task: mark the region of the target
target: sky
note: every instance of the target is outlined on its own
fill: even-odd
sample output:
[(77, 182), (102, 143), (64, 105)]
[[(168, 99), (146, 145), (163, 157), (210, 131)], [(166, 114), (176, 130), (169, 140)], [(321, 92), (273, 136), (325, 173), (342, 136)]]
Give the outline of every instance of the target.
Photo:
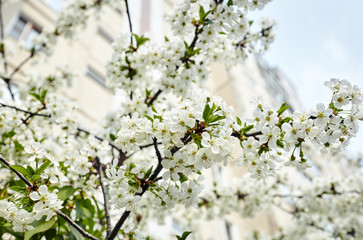
[[(261, 11), (252, 15), (256, 17), (273, 19), (277, 22), (275, 39), (270, 48), (265, 54), (265, 59), (273, 66), (279, 67), (294, 84), (304, 108), (313, 108), (318, 102), (329, 103), (331, 94), (329, 89), (322, 84), (331, 78), (346, 79), (363, 89), (363, 0), (347, 0), (343, 1), (337, 0), (274, 0)], [(363, 122), (361, 122), (358, 136), (348, 149), (353, 155), (358, 151), (363, 152)]]

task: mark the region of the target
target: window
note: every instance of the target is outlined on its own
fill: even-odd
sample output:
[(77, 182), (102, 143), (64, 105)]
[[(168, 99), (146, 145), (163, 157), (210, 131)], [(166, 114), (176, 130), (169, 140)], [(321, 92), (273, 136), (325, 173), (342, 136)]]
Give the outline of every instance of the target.
[(93, 68), (89, 66), (88, 65), (87, 72), (86, 74), (97, 82), (103, 86), (105, 86), (105, 78), (98, 72)]
[(97, 31), (99, 35), (100, 34), (107, 42), (112, 43), (113, 43), (114, 39), (111, 35), (106, 32), (103, 28), (99, 27), (98, 27)]
[(230, 223), (227, 221), (225, 221), (226, 232), (227, 238), (229, 240), (233, 240), (232, 233), (232, 227), (231, 223)]
[(29, 49), (33, 47), (33, 39), (41, 33), (41, 28), (39, 27), (35, 24), (28, 18), (21, 14), (17, 18), (14, 24), (10, 30), (9, 32), (9, 36), (10, 36), (19, 41), (25, 42), (24, 43), (25, 47)]

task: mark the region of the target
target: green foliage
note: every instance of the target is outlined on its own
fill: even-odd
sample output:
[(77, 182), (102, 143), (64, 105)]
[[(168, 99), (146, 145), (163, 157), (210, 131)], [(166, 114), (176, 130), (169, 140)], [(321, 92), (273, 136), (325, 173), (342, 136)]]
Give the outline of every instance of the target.
[(40, 88), (38, 91), (39, 92), (30, 92), (29, 94), (31, 95), (40, 102), (44, 105), (46, 104), (45, 99), (46, 99), (47, 91), (49, 90), (43, 90), (42, 92)]
[(222, 109), (221, 108), (216, 106), (215, 103), (213, 103), (212, 107), (211, 107), (207, 98), (207, 102), (204, 108), (203, 113), (203, 118), (205, 122), (205, 124), (208, 124), (216, 122), (226, 118), (225, 116), (218, 115), (214, 114)]
[(66, 200), (73, 195), (76, 190), (76, 189), (71, 186), (65, 186), (61, 188), (60, 188), (57, 194), (60, 200), (64, 201)]
[(206, 18), (209, 14), (211, 11), (205, 12), (205, 11), (202, 5), (200, 5), (199, 12), (200, 22), (203, 24), (205, 22)]
[(83, 218), (91, 218), (93, 217), (95, 213), (95, 209), (90, 199), (80, 199), (76, 201), (76, 218), (82, 219)]
[(279, 117), (280, 115), (281, 117), (281, 114), (287, 110), (289, 108), (290, 108), (285, 101), (281, 106), (279, 110), (277, 112)]
[(138, 34), (133, 34), (135, 38), (137, 47), (138, 48), (149, 40), (151, 39), (145, 37), (141, 35), (141, 36), (136, 35)]
[(193, 232), (189, 231), (185, 231), (182, 235), (183, 236), (177, 236), (176, 234), (177, 239), (180, 240), (184, 240)]
[(110, 133), (109, 136), (111, 140), (111, 141), (115, 141), (116, 140), (116, 136), (114, 134)]
[(56, 222), (56, 217), (54, 217), (48, 221), (45, 221), (45, 219), (40, 220), (33, 223), (32, 226), (33, 224), (34, 229), (29, 231), (26, 231), (24, 235), (24, 240), (28, 240), (31, 239), (32, 236), (38, 233), (41, 233), (46, 231), (50, 229)]

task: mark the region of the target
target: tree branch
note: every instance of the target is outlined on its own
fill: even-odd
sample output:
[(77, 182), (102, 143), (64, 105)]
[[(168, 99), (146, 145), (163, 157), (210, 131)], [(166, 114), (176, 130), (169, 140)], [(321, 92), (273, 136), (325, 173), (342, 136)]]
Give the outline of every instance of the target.
[[(129, 10), (128, 1), (129, 0), (125, 0), (126, 10), (128, 18), (129, 25), (130, 35), (131, 33), (130, 40), (130, 44), (133, 45), (133, 34), (132, 23)], [(131, 97), (132, 99), (132, 96)]]
[[(93, 134), (92, 134), (88, 131), (84, 129), (78, 127), (77, 130), (77, 131), (86, 133), (88, 135), (93, 135), (97, 140), (101, 141), (101, 142), (105, 140), (105, 139), (102, 138)], [(114, 144), (112, 142), (108, 141), (108, 143), (111, 147), (115, 149), (119, 152), (124, 154), (123, 151)]]
[(97, 158), (96, 156), (94, 165), (99, 175), (100, 186), (101, 186), (103, 196), (105, 213), (106, 220), (107, 226), (107, 232), (106, 237), (110, 235), (111, 231), (111, 221), (109, 211), (107, 196), (107, 194), (103, 181), (102, 165), (98, 157)]
[(34, 185), (29, 181), (19, 172), (13, 168), (11, 166), (9, 162), (7, 162), (0, 154), (0, 161), (16, 174), (28, 187), (32, 187)]
[(12, 78), (26, 63), (35, 56), (36, 51), (33, 47), (30, 51), (30, 55), (23, 60), (17, 67), (13, 70), (8, 79), (9, 79), (9, 83), (10, 82)]
[(1, 103), (0, 104), (1, 107), (11, 108), (21, 112), (23, 112), (32, 116), (39, 116), (49, 118), (52, 116), (49, 114), (43, 114), (32, 112), (27, 110), (21, 109), (17, 107)]
[(83, 236), (92, 240), (100, 240), (92, 235), (85, 231), (77, 224), (70, 218), (65, 214), (62, 212), (58, 210), (54, 210), (56, 213), (64, 219), (73, 227)]
[(148, 106), (151, 106), (153, 103), (162, 92), (162, 91), (160, 88), (155, 95), (151, 98), (149, 102), (146, 102)]

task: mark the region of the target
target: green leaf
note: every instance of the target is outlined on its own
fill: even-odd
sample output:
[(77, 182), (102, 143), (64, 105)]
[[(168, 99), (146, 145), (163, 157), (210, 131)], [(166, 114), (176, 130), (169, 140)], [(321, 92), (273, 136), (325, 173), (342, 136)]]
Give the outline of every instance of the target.
[(60, 188), (57, 194), (59, 198), (63, 201), (64, 201), (73, 195), (76, 190), (76, 189), (71, 186), (65, 186), (61, 188)]
[(180, 174), (180, 179), (179, 179), (181, 183), (182, 183), (188, 180), (188, 176), (187, 178), (184, 174)]
[(6, 132), (3, 134), (2, 135), (3, 139), (7, 138), (11, 138), (16, 134), (15, 131), (11, 130), (13, 131), (7, 132)]
[(48, 161), (44, 163), (37, 169), (37, 170), (35, 174), (37, 175), (41, 175), (45, 170), (51, 163), (52, 162)]
[(254, 126), (255, 125), (249, 125), (247, 126), (243, 128), (242, 127), (242, 132), (245, 133), (251, 130)]
[(28, 186), (21, 180), (15, 180), (14, 182), (17, 186), (24, 187), (24, 188)]
[(34, 92), (30, 92), (29, 94), (35, 98), (40, 101), (40, 95)]
[(15, 140), (14, 143), (15, 150), (19, 151), (23, 151), (24, 149), (24, 148), (19, 142)]
[(241, 118), (236, 117), (237, 123), (237, 124), (241, 126), (242, 124), (241, 120), (239, 119)]
[(146, 98), (147, 96), (148, 98), (151, 94), (151, 90), (145, 89)]
[(205, 15), (206, 14), (204, 9), (202, 5), (200, 5), (199, 12), (200, 21), (201, 19), (202, 21)]
[(19, 172), (24, 176), (26, 177), (30, 177), (28, 171), (23, 167), (19, 165), (15, 165), (11, 166), (13, 169)]
[(176, 235), (177, 239), (180, 240), (184, 240), (193, 232), (189, 231), (185, 231), (182, 235), (181, 237)]
[(69, 225), (69, 227), (71, 231), (71, 232), (74, 236), (76, 239), (77, 240), (85, 240), (85, 239), (81, 234), (81, 233), (76, 230), (73, 226)]
[(111, 140), (111, 141), (115, 141), (116, 140), (116, 136), (114, 134), (110, 133), (109, 136)]
[(289, 117), (287, 117), (283, 119), (282, 122), (283, 123), (287, 123), (291, 120), (293, 120)]
[(10, 187), (9, 188), (9, 189), (17, 192), (21, 192), (20, 193), (25, 191), (25, 188), (20, 186), (12, 186)]
[(160, 119), (158, 120), (162, 121), (162, 117), (157, 115), (153, 115), (154, 119)]
[(135, 164), (131, 162), (129, 165), (129, 169), (127, 170), (131, 171), (135, 166)]
[(45, 220), (41, 220), (34, 223), (34, 229), (29, 231), (26, 231), (24, 235), (24, 240), (28, 240), (34, 235), (38, 233), (40, 233), (44, 232), (48, 230), (54, 225), (56, 221), (56, 217), (53, 217), (53, 218), (46, 222), (43, 221)]
[(215, 122), (219, 121), (226, 118), (225, 116), (210, 115), (212, 116), (210, 117), (208, 122), (212, 123)]
[(155, 120), (151, 117), (147, 115), (144, 115), (144, 117), (145, 117), (152, 122)]
[(28, 165), (26, 169), (28, 173), (28, 176), (31, 177), (33, 176), (35, 172), (32, 167)]
[(137, 48), (139, 47), (149, 40), (151, 39), (145, 37), (141, 35), (142, 36), (138, 36), (137, 34), (134, 34), (135, 40), (136, 40)]
[(95, 209), (90, 200), (88, 199), (81, 199), (76, 202), (76, 218), (88, 218), (93, 217), (93, 216), (95, 213)]
[(157, 112), (154, 106), (152, 105), (150, 106), (153, 112), (157, 113)]
[(281, 140), (277, 140), (276, 142), (277, 146), (281, 147), (282, 149), (284, 146), (284, 145), (282, 141)]
[(40, 96), (39, 100), (43, 103), (45, 102), (46, 94), (47, 94), (47, 90), (43, 90)]
[(146, 171), (148, 172), (146, 172), (144, 177), (147, 179), (148, 179), (152, 172), (153, 168), (153, 166), (152, 166)]
[(289, 108), (290, 108), (286, 103), (285, 101), (281, 106), (279, 110), (277, 112), (279, 117), (284, 111), (285, 111)]
[(208, 103), (207, 102), (203, 111), (203, 118), (206, 122), (207, 120), (208, 119), (211, 112), (211, 109)]

